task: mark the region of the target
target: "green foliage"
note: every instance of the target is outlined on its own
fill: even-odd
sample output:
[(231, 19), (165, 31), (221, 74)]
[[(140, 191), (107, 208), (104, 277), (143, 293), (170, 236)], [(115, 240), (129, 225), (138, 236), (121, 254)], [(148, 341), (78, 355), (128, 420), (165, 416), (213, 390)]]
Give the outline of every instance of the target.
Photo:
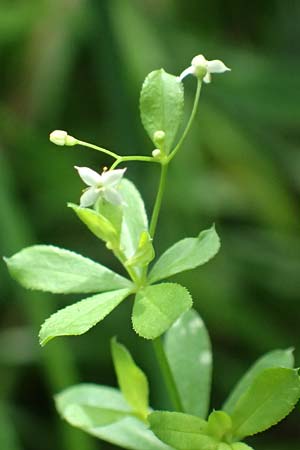
[(166, 355), (184, 408), (184, 412), (205, 418), (208, 412), (210, 393), (212, 365), (212, 356), (210, 340), (205, 326), (198, 313), (194, 310), (190, 310), (181, 315), (179, 319), (169, 329), (166, 334), (164, 344)]
[(188, 310), (192, 305), (192, 299), (188, 291), (181, 285), (173, 283), (162, 283), (157, 285), (149, 286), (139, 291), (136, 296), (133, 309), (132, 322), (134, 330), (141, 336), (147, 339), (155, 339), (167, 330), (181, 314)]
[(114, 338), (111, 343), (112, 356), (116, 373), (121, 391), (128, 403), (132, 408), (134, 412), (138, 414), (144, 420), (148, 414), (148, 402), (149, 390), (147, 378), (143, 372), (135, 363), (129, 352), (123, 345), (118, 343)]
[(55, 337), (59, 336), (76, 335), (81, 335), (87, 331), (102, 320), (131, 293), (129, 289), (120, 289), (115, 291), (98, 294), (75, 303), (60, 310), (49, 317), (44, 323), (41, 328), (39, 335), (41, 345), (45, 345), (49, 341)]
[(268, 353), (264, 355), (259, 359), (255, 363), (245, 374), (238, 382), (237, 384), (230, 394), (223, 406), (224, 411), (231, 413), (235, 407), (240, 397), (245, 393), (259, 373), (263, 370), (268, 368), (277, 367), (293, 368), (294, 364), (293, 349), (287, 349), (285, 350), (275, 350)]
[(220, 241), (214, 226), (211, 228), (201, 232), (197, 238), (186, 238), (178, 242), (168, 249), (156, 262), (149, 275), (149, 281), (152, 283), (171, 276), (181, 272), (195, 268), (207, 262), (216, 255), (220, 247)]
[(300, 382), (297, 370), (286, 368), (269, 368), (263, 370), (254, 380), (250, 387), (240, 398), (236, 404), (231, 414), (233, 425), (233, 435), (240, 439), (260, 432), (274, 425), (287, 416), (291, 411), (299, 399), (300, 395)]
[(103, 386), (99, 386), (90, 384), (81, 384), (67, 389), (56, 396), (56, 406), (61, 416), (73, 426), (79, 428), (88, 433), (96, 437), (124, 448), (135, 450), (170, 450), (168, 447), (156, 438), (143, 421), (132, 415), (130, 407), (119, 390)]
[(152, 240), (148, 232), (149, 231), (142, 231), (137, 249), (133, 256), (128, 259), (125, 264), (128, 267), (135, 266), (135, 265), (143, 267), (147, 266), (152, 260), (155, 256), (154, 247), (153, 249)]
[(28, 289), (32, 289), (55, 293), (61, 293), (65, 294), (74, 293), (87, 293), (98, 292), (117, 289), (128, 288), (133, 284), (131, 282), (105, 267), (89, 259), (68, 250), (65, 250), (54, 246), (36, 245), (22, 250), (10, 258), (4, 258), (12, 277), (16, 279), (23, 286)]
[(141, 119), (144, 127), (156, 147), (157, 145), (154, 135), (156, 131), (162, 131), (166, 134), (162, 148), (165, 153), (169, 153), (181, 123), (183, 114), (184, 98), (183, 84), (173, 75), (168, 74), (162, 69), (152, 72), (147, 76), (142, 87), (140, 99), (140, 103)]
[(107, 218), (95, 211), (87, 208), (80, 207), (74, 204), (70, 203), (67, 205), (72, 209), (73, 209), (79, 218), (96, 237), (102, 240), (108, 244), (111, 248), (118, 248), (120, 244), (120, 237), (118, 231), (114, 226)]
[(179, 450), (193, 450), (197, 449), (206, 450), (215, 450), (216, 445), (216, 441), (203, 433), (206, 427), (206, 422), (203, 420), (197, 417), (182, 413), (174, 412), (167, 412), (157, 411), (149, 414), (149, 420), (151, 429), (157, 437), (167, 444)]
[(232, 426), (232, 422), (231, 418), (228, 414), (223, 411), (213, 411), (208, 418), (208, 424), (205, 430), (205, 432), (220, 441), (225, 439), (227, 435), (231, 432)]

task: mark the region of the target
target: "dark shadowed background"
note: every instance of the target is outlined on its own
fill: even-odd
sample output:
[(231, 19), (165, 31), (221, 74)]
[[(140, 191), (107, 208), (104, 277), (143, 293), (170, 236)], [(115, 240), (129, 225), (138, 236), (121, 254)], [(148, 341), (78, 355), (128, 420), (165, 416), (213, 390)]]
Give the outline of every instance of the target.
[[(190, 289), (199, 312), (207, 324), (214, 348), (214, 384), (212, 406), (217, 409), (239, 376), (261, 354), (272, 349), (295, 346), (296, 362), (300, 365), (299, 310), (300, 275), (300, 207), (299, 202), (300, 180), (300, 82), (300, 2), (272, 0), (246, 2), (235, 0), (0, 0), (0, 254), (9, 256), (23, 247), (36, 243), (49, 243), (72, 249), (121, 271), (108, 251), (78, 220), (66, 206), (67, 201), (77, 202), (83, 185), (72, 166), (86, 165), (98, 170), (112, 161), (93, 150), (56, 147), (47, 140), (52, 129), (65, 129), (80, 139), (96, 143), (122, 154), (139, 153), (149, 155), (153, 148), (140, 124), (138, 102), (141, 83), (149, 71), (161, 67), (178, 75), (196, 54), (203, 53), (208, 59), (221, 58), (233, 71), (213, 78), (213, 83), (203, 89), (199, 111), (192, 131), (171, 168), (156, 240), (157, 254), (185, 235), (192, 236), (215, 222), (223, 243), (221, 253), (208, 265), (176, 278)], [(125, 303), (101, 324), (82, 337), (57, 339), (41, 350), (37, 338), (38, 327), (51, 312), (74, 301), (75, 296), (55, 296), (25, 291), (9, 278), (5, 266), (1, 262), (0, 371), (0, 448), (4, 450), (90, 450), (115, 448), (87, 436), (59, 421), (51, 395), (80, 380), (116, 385), (109, 349), (109, 338), (116, 334), (130, 349), (151, 380), (152, 406), (168, 407), (150, 345), (133, 334), (129, 321), (130, 303)], [(281, 425), (249, 442), (256, 450), (283, 450), (299, 448), (299, 410), (295, 412)], [(156, 166), (136, 163), (128, 165), (127, 176), (136, 183), (144, 196), (149, 214), (153, 202), (158, 171)], [(188, 79), (185, 83), (187, 113), (191, 103), (196, 81)]]

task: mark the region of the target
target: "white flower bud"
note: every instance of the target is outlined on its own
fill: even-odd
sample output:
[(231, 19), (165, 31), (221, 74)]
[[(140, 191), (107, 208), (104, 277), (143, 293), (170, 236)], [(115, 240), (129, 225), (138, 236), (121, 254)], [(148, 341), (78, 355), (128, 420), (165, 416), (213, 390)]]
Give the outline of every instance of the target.
[(158, 130), (154, 132), (153, 139), (156, 145), (159, 147), (163, 145), (165, 140), (165, 132), (162, 130)]
[(77, 139), (72, 136), (68, 135), (69, 134), (65, 131), (61, 130), (55, 130), (50, 134), (49, 138), (51, 142), (57, 145), (62, 146), (66, 145), (67, 146), (73, 146), (77, 144)]
[(154, 149), (152, 152), (152, 154), (153, 158), (157, 159), (161, 159), (159, 158), (163, 155), (162, 154), (161, 150), (157, 149)]

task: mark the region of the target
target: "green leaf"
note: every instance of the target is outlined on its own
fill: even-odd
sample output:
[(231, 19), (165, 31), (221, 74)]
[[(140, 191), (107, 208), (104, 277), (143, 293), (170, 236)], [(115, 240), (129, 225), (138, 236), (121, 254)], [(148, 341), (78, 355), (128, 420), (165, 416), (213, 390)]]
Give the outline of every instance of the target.
[(49, 341), (55, 337), (59, 336), (76, 335), (81, 335), (87, 331), (99, 322), (105, 317), (122, 301), (130, 294), (130, 289), (122, 289), (114, 291), (98, 294), (80, 301), (64, 308), (51, 315), (42, 325), (39, 335), (41, 345), (45, 345)]
[(73, 209), (79, 218), (95, 236), (104, 241), (108, 243), (111, 248), (119, 248), (119, 240), (120, 238), (116, 229), (110, 221), (105, 217), (100, 214), (94, 210), (88, 208), (84, 208), (71, 203), (67, 205), (72, 209)]
[(144, 422), (132, 416), (129, 406), (118, 389), (90, 384), (81, 384), (67, 389), (56, 396), (56, 406), (61, 416), (72, 425), (96, 437), (121, 447), (136, 450), (171, 450), (170, 448), (157, 439), (155, 435), (150, 431)]
[(150, 414), (148, 417), (151, 429), (157, 437), (167, 444), (174, 447), (178, 450), (195, 450), (199, 449), (204, 450), (215, 450), (216, 446), (216, 441), (212, 438), (204, 434), (203, 431), (206, 426), (206, 422), (198, 417), (178, 412), (163, 412), (157, 411)]
[(120, 242), (121, 248), (127, 259), (131, 258), (137, 251), (139, 244), (140, 237), (143, 232), (148, 230), (148, 221), (143, 200), (139, 192), (133, 183), (126, 179), (123, 178), (119, 186), (119, 190), (122, 196), (124, 202), (123, 209), (123, 217)]
[(154, 339), (166, 331), (178, 317), (192, 306), (192, 299), (186, 288), (178, 284), (170, 283), (163, 283), (156, 285), (147, 287), (139, 291), (136, 296), (133, 309), (132, 320), (134, 330), (141, 336), (147, 339)]
[(73, 252), (53, 246), (41, 245), (38, 245), (26, 248), (9, 258), (4, 258), (10, 273), (20, 284), (26, 288), (45, 291), (55, 293), (87, 293), (104, 291), (131, 287), (131, 282), (103, 266), (91, 260)]
[(242, 396), (236, 404), (231, 414), (233, 425), (233, 433), (235, 437), (240, 439), (263, 431), (276, 424), (287, 416), (294, 407), (300, 396), (300, 382), (297, 370), (286, 368), (268, 368), (259, 373), (247, 391)]
[(293, 349), (288, 349), (284, 350), (275, 350), (268, 353), (259, 358), (254, 364), (245, 374), (239, 381), (233, 390), (224, 404), (222, 409), (229, 413), (231, 413), (240, 397), (244, 394), (259, 373), (268, 368), (277, 367), (293, 368), (294, 364)]
[(231, 431), (232, 427), (232, 421), (230, 416), (226, 413), (222, 411), (213, 411), (209, 416), (208, 420), (208, 424), (206, 429), (205, 432), (218, 440), (225, 440), (224, 437)]
[(147, 77), (143, 84), (140, 97), (140, 104), (141, 118), (143, 125), (149, 136), (156, 146), (154, 135), (155, 131), (163, 131), (165, 135), (163, 150), (167, 153), (170, 151), (175, 138), (182, 121), (184, 102), (184, 95), (183, 84), (179, 81), (177, 77), (167, 73), (162, 69), (151, 72)]
[(205, 418), (208, 410), (211, 384), (212, 358), (210, 339), (204, 324), (198, 313), (194, 310), (190, 310), (181, 315), (177, 321), (171, 327), (166, 334), (164, 344), (166, 354), (185, 412)]
[(148, 414), (148, 402), (149, 390), (147, 378), (143, 372), (135, 363), (132, 357), (127, 349), (116, 341), (114, 338), (111, 342), (112, 355), (119, 386), (125, 398), (134, 411), (140, 415), (144, 420)]
[(230, 444), (224, 443), (222, 443), (222, 442), (218, 444), (216, 448), (216, 450), (232, 450), (232, 446)]
[(246, 444), (242, 442), (235, 442), (237, 443), (232, 443), (231, 445), (231, 449), (234, 450), (253, 450), (253, 448)]
[(149, 262), (154, 258), (155, 254), (151, 238), (148, 231), (143, 231), (140, 237), (138, 247), (134, 255), (126, 261), (125, 265), (128, 267), (132, 267), (137, 266), (143, 267), (148, 266)]
[(149, 282), (152, 283), (184, 271), (192, 269), (204, 264), (216, 255), (220, 247), (220, 241), (214, 226), (213, 227), (200, 233), (198, 237), (194, 238), (186, 238), (178, 242), (168, 249), (158, 260), (150, 272), (149, 277)]

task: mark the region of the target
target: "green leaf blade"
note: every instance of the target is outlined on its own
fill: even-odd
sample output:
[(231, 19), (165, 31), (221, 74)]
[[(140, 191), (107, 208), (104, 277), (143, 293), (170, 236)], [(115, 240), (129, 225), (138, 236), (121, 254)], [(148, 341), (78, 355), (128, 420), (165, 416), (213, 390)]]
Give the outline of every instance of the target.
[(259, 373), (249, 388), (243, 395), (236, 404), (231, 414), (233, 425), (233, 433), (236, 438), (240, 439), (263, 431), (276, 424), (287, 416), (291, 411), (299, 399), (300, 395), (300, 382), (297, 370), (286, 368), (268, 368)]
[(75, 293), (91, 293), (117, 289), (128, 288), (133, 284), (130, 281), (107, 268), (91, 260), (73, 252), (53, 246), (41, 245), (38, 245), (26, 248), (9, 258), (4, 259), (11, 275), (25, 288), (55, 293), (62, 293), (66, 294)]
[(149, 282), (152, 283), (184, 271), (192, 269), (204, 264), (216, 255), (220, 247), (220, 241), (214, 226), (212, 228), (202, 231), (197, 238), (186, 238), (178, 242), (169, 248), (157, 261), (150, 272), (149, 277)]
[(155, 411), (149, 415), (149, 420), (151, 429), (157, 437), (167, 444), (179, 450), (193, 450), (197, 449), (206, 450), (215, 450), (217, 442), (214, 439), (204, 434), (204, 431), (207, 424), (204, 420), (194, 416), (182, 413), (175, 412)]
[(122, 289), (119, 290), (98, 294), (80, 301), (64, 308), (51, 315), (43, 324), (40, 330), (39, 336), (41, 345), (45, 345), (49, 341), (54, 338), (59, 336), (80, 335), (87, 331), (102, 320), (130, 294), (130, 289)]
[(240, 397), (244, 394), (253, 382), (256, 377), (259, 373), (265, 369), (274, 367), (278, 367), (293, 368), (294, 364), (293, 349), (287, 349), (285, 350), (275, 350), (268, 353), (264, 355), (255, 362), (239, 381), (234, 388), (228, 398), (224, 404), (222, 409), (227, 412), (231, 413)]
[(123, 394), (128, 403), (129, 403), (135, 412), (145, 420), (148, 414), (149, 404), (148, 406), (149, 389), (147, 377), (144, 373), (135, 363), (128, 350), (123, 345), (118, 343), (115, 338), (111, 342), (111, 348), (114, 365), (118, 380), (118, 383)]
[(150, 138), (156, 147), (154, 140), (154, 133), (157, 131), (165, 131), (164, 151), (168, 154), (171, 149), (177, 133), (182, 121), (184, 102), (184, 95), (183, 84), (179, 81), (177, 77), (167, 73), (162, 69), (151, 72), (146, 78), (141, 89), (140, 103), (141, 119), (144, 127)]
[(181, 314), (191, 308), (192, 304), (192, 299), (186, 288), (178, 284), (172, 283), (162, 283), (157, 285), (147, 287), (140, 291), (136, 296), (133, 309), (132, 318), (133, 328), (138, 334), (146, 339), (155, 339), (166, 331), (175, 321)]
[(211, 384), (212, 362), (212, 354), (210, 341), (208, 333), (204, 324), (198, 313), (194, 310), (189, 310), (182, 315), (172, 326), (166, 334), (164, 344), (166, 355), (184, 408), (184, 412), (205, 418), (208, 412)]
[(171, 448), (158, 440), (144, 422), (131, 415), (130, 407), (119, 390), (104, 386), (99, 386), (91, 384), (82, 384), (74, 386), (63, 391), (55, 397), (56, 407), (61, 416), (70, 424), (100, 439), (121, 447), (134, 450), (171, 450)]

